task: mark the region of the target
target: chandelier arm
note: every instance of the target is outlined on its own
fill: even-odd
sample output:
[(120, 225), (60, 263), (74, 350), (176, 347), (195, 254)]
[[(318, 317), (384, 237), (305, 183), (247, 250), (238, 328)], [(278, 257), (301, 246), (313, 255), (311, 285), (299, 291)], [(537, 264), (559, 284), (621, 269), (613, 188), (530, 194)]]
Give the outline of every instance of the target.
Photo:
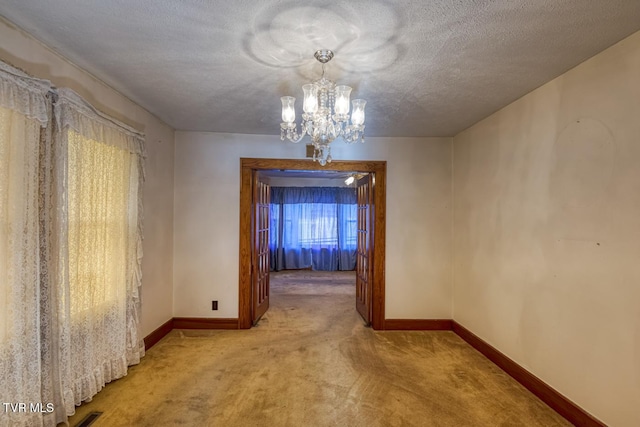
[(304, 138), (305, 134), (304, 132), (299, 135), (295, 134), (287, 134), (286, 137), (290, 142), (297, 143), (299, 142)]

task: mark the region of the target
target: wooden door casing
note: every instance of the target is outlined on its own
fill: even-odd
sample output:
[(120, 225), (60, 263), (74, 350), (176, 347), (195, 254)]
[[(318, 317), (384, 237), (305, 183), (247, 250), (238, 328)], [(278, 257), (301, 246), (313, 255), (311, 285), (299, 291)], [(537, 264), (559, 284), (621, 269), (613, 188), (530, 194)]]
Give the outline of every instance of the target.
[(241, 158), (240, 163), (239, 242), (238, 297), (238, 315), (237, 324), (240, 329), (247, 329), (252, 327), (252, 313), (253, 309), (252, 298), (253, 291), (252, 270), (253, 251), (254, 247), (252, 228), (253, 212), (253, 192), (252, 185), (254, 171), (277, 170), (323, 171), (349, 172), (358, 171), (364, 173), (370, 173), (374, 175), (373, 213), (372, 214), (375, 232), (372, 237), (372, 245), (375, 261), (372, 266), (373, 271), (371, 295), (372, 314), (371, 323), (372, 328), (376, 330), (385, 330), (385, 281), (386, 197), (386, 161), (353, 161), (335, 160), (323, 167), (313, 160), (288, 159)]

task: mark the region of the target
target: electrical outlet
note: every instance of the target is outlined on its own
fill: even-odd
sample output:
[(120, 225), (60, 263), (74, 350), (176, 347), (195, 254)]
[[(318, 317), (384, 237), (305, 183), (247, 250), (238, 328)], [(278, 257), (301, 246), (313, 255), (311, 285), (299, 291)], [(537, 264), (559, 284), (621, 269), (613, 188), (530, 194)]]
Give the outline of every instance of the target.
[(216, 300), (212, 301), (212, 310), (218, 310), (218, 302), (219, 301)]

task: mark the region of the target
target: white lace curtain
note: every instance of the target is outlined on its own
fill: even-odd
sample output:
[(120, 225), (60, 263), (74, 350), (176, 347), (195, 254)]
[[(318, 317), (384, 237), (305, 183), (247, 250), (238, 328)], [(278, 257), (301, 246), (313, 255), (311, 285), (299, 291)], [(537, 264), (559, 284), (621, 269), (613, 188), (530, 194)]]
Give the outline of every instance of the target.
[[(47, 95), (50, 86), (47, 82), (29, 78), (19, 71), (0, 63), (0, 401), (4, 403), (29, 403), (42, 401), (41, 350), (42, 344), (40, 330), (40, 244), (38, 200), (39, 196), (39, 148), (41, 128), (47, 124)], [(0, 410), (0, 426), (42, 425), (42, 415), (35, 412), (20, 413), (16, 411), (6, 411), (3, 406)]]
[(3, 402), (49, 404), (41, 411), (7, 411), (0, 419), (0, 426), (54, 426), (74, 413), (76, 405), (91, 398), (108, 382), (126, 375), (128, 366), (138, 362), (145, 351), (139, 329), (142, 242), (142, 219), (141, 192), (143, 176), (144, 139), (138, 132), (98, 112), (75, 93), (67, 89), (56, 90), (53, 106), (46, 96), (51, 89), (49, 83), (31, 79), (2, 63), (0, 103), (0, 283), (0, 396)]
[(57, 260), (62, 263), (58, 283), (63, 295), (68, 297), (63, 303), (64, 312), (70, 315), (61, 333), (60, 347), (62, 356), (61, 376), (67, 413), (72, 414), (75, 406), (95, 395), (106, 383), (126, 375), (128, 365), (138, 363), (144, 352), (144, 347), (138, 328), (139, 322), (142, 244), (141, 200), (143, 139), (139, 133), (99, 113), (75, 93), (67, 89), (60, 89), (54, 108), (56, 123), (54, 135), (54, 149), (56, 153), (56, 169), (59, 175), (55, 192), (59, 197), (56, 224), (59, 231)]

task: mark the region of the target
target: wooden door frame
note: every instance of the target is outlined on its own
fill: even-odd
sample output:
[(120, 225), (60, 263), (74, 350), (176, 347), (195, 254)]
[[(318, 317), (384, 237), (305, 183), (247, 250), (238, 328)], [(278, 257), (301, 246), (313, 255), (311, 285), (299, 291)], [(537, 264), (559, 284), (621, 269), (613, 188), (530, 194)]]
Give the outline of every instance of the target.
[(239, 241), (239, 297), (238, 328), (243, 329), (248, 329), (252, 327), (251, 310), (252, 303), (251, 258), (252, 254), (251, 221), (253, 192), (252, 191), (252, 171), (257, 170), (297, 170), (357, 172), (373, 173), (374, 177), (374, 225), (373, 248), (373, 277), (371, 301), (372, 307), (372, 313), (371, 326), (376, 330), (384, 329), (385, 311), (385, 243), (386, 221), (386, 161), (333, 161), (325, 166), (321, 166), (313, 160), (240, 158), (240, 218)]

